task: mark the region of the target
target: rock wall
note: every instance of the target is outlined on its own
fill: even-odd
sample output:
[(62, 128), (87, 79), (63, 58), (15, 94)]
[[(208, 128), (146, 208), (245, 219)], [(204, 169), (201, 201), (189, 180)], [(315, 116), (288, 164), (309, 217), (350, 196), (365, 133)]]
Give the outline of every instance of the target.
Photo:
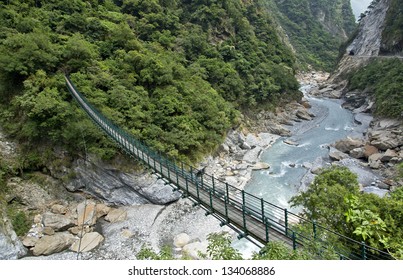
[(377, 56), (380, 50), (382, 38), (382, 33), (385, 27), (385, 20), (388, 9), (389, 8), (390, 0), (380, 0), (379, 3), (374, 6), (360, 22), (359, 31), (357, 35), (353, 41), (347, 48), (347, 53), (352, 54), (355, 56)]
[(159, 179), (156, 175), (152, 175), (149, 170), (136, 171), (136, 170), (123, 172), (116, 167), (95, 159), (87, 161), (80, 159), (75, 160), (71, 168), (75, 175), (73, 179), (66, 184), (66, 188), (70, 191), (74, 192), (79, 190), (90, 194), (104, 201), (109, 204), (118, 205), (135, 205), (148, 203), (161, 204), (166, 204), (178, 200), (181, 194), (172, 191), (172, 187), (166, 185), (164, 181)]

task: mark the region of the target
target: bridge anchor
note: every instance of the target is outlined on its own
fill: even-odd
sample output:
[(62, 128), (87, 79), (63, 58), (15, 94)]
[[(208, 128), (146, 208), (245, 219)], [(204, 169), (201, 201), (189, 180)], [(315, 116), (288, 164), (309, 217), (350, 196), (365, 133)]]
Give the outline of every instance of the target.
[(206, 211), (205, 216), (208, 216), (213, 214), (215, 212), (213, 211)]
[(241, 233), (237, 236), (238, 240), (242, 240), (241, 239), (246, 237), (249, 235), (246, 233)]
[(229, 224), (228, 221), (221, 221), (220, 223), (220, 227), (223, 227)]

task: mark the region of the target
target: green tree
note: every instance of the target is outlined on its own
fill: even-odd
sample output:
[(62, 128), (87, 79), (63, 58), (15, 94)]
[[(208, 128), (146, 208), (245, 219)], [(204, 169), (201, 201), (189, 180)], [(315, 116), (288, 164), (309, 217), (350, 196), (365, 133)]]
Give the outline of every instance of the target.
[(345, 198), (351, 195), (358, 195), (359, 191), (357, 175), (353, 173), (346, 167), (341, 167), (335, 166), (324, 170), (316, 177), (307, 190), (299, 194), (291, 199), (292, 206), (303, 206), (303, 213), (307, 218), (332, 229), (342, 234), (350, 233), (351, 229), (346, 226), (344, 214), (348, 211), (349, 207), (345, 202)]
[(242, 256), (240, 252), (232, 247), (231, 248), (232, 239), (230, 234), (225, 232), (219, 233), (210, 233), (207, 239), (209, 243), (207, 250), (207, 255), (202, 257), (207, 257), (213, 260), (242, 260)]

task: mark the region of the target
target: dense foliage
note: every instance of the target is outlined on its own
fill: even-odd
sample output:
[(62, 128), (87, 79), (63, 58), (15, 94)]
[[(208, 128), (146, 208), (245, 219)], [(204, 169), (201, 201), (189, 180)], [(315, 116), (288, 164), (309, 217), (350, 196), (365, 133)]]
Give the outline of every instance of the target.
[(229, 128), (237, 122), (238, 110), (260, 104), (266, 104), (298, 95), (298, 84), (294, 77), (294, 58), (290, 50), (282, 44), (269, 15), (260, 1), (224, 0), (175, 1), (155, 0), (150, 1), (130, 0), (126, 1), (98, 0), (83, 1), (79, 0), (49, 0), (23, 1), (0, 1), (0, 76), (1, 118), (4, 126), (17, 138), (36, 147), (38, 143), (63, 144), (72, 150), (83, 149), (85, 139), (90, 151), (107, 158), (113, 156), (115, 150), (88, 121), (72, 100), (64, 85), (64, 73), (68, 73), (77, 87), (94, 105), (115, 122), (152, 147), (173, 157), (194, 161), (217, 146)]
[[(304, 215), (308, 218), (317, 222), (334, 231), (383, 251), (388, 251), (394, 258), (403, 259), (403, 247), (401, 243), (403, 236), (403, 187), (397, 189), (388, 196), (382, 198), (376, 195), (359, 192), (358, 185), (357, 176), (345, 167), (333, 167), (325, 170), (316, 177), (308, 190), (294, 197), (291, 201), (294, 206), (298, 205), (304, 207)], [(337, 245), (341, 241), (331, 240), (331, 244)], [(348, 248), (352, 244), (340, 244)], [(324, 236), (325, 239), (331, 236)]]
[(382, 37), (381, 48), (380, 53), (388, 55), (397, 53), (403, 55), (403, 6), (401, 0), (390, 0), (389, 8), (387, 12), (385, 25), (385, 29), (383, 30)]
[(401, 118), (403, 110), (403, 94), (402, 90), (403, 86), (403, 62), (398, 59), (380, 59), (373, 61), (366, 66), (354, 71), (349, 78), (349, 89), (353, 90), (357, 89), (361, 90), (365, 89), (370, 92), (376, 103), (375, 113), (378, 115), (388, 117)]
[(303, 65), (308, 64), (317, 69), (325, 70), (329, 71), (335, 66), (338, 54), (338, 48), (355, 30), (356, 24), (349, 0), (340, 0), (336, 1), (330, 0), (289, 0), (285, 1), (275, 0), (266, 0), (270, 8), (274, 12), (285, 31), (291, 43), (296, 50), (298, 59)]

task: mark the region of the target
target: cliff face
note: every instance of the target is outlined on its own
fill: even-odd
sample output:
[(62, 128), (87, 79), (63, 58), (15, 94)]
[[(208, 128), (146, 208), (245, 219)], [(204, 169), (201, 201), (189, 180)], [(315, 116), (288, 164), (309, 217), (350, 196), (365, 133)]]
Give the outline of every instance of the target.
[(335, 1), (323, 0), (265, 0), (270, 10), (275, 16), (289, 38), (297, 54), (299, 61), (303, 66), (308, 64), (317, 69), (322, 69), (329, 70), (334, 67), (336, 61), (338, 50), (338, 46), (352, 34), (356, 27), (355, 19), (351, 7), (349, 0), (339, 0)]
[(378, 4), (374, 6), (371, 10), (367, 11), (367, 15), (361, 19), (359, 30), (357, 35), (351, 44), (347, 47), (347, 51), (349, 54), (353, 54), (357, 56), (378, 56), (381, 47), (382, 37), (382, 33), (385, 28), (385, 21), (388, 10), (389, 10), (390, 0), (381, 0)]
[(351, 6), (350, 4), (350, 0), (338, 0), (334, 1), (320, 0), (311, 0), (309, 4), (312, 14), (322, 25), (328, 32), (334, 36), (346, 39), (351, 35), (355, 28), (354, 19)]
[(402, 0), (389, 0), (390, 4), (386, 15), (385, 22), (385, 27), (382, 33), (382, 37), (380, 53), (382, 54), (389, 55), (394, 54), (403, 55), (403, 4)]
[(361, 18), (360, 23), (355, 36), (350, 39), (351, 43), (348, 44), (340, 61), (336, 69), (332, 74), (330, 78), (330, 83), (336, 83), (346, 79), (349, 73), (354, 70), (368, 64), (372, 60), (379, 56), (382, 44), (382, 33), (385, 31), (386, 21), (391, 1), (393, 0), (380, 0), (380, 1), (371, 5), (369, 10), (366, 11), (365, 16)]

